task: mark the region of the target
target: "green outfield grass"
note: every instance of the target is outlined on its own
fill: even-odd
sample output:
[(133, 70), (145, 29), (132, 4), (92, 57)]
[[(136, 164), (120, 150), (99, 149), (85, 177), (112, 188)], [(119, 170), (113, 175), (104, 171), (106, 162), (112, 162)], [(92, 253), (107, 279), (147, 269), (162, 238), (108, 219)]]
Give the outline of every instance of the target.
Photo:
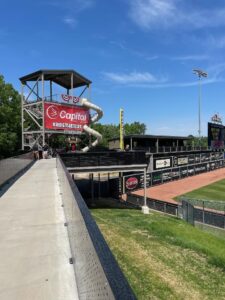
[(198, 229), (183, 221), (173, 217), (154, 212), (149, 215), (143, 215), (139, 210), (107, 208), (92, 209), (91, 212), (124, 273), (126, 276), (138, 299), (199, 299), (225, 299), (225, 240)]
[[(181, 195), (190, 198), (210, 200), (221, 201), (225, 201), (225, 179), (219, 181), (209, 185), (203, 187), (192, 191), (188, 193)], [(182, 196), (179, 196), (175, 198), (178, 199)]]

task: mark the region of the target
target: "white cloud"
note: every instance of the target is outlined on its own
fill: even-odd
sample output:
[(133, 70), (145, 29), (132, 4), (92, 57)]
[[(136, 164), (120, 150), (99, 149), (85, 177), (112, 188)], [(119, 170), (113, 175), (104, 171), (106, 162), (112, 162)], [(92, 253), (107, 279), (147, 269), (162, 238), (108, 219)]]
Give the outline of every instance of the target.
[(225, 70), (225, 63), (217, 63), (219, 64), (214, 64), (208, 67), (207, 70), (208, 74), (214, 77), (214, 78), (218, 78), (221, 77)]
[(178, 56), (170, 58), (173, 60), (182, 61), (188, 61), (193, 60), (191, 61), (207, 60), (210, 58), (209, 55), (203, 55), (199, 54), (201, 55), (194, 55)]
[(148, 72), (141, 72), (143, 73), (137, 72), (132, 72), (127, 74), (123, 73), (104, 72), (103, 74), (105, 77), (105, 78), (110, 80), (116, 83), (123, 84), (149, 84), (154, 83), (161, 82), (164, 80), (162, 79), (157, 79), (155, 76)]
[[(188, 87), (195, 86), (199, 84), (198, 80), (194, 80), (193, 78), (193, 81), (181, 82), (167, 82), (148, 84), (142, 84), (136, 83), (129, 86), (140, 88), (150, 88), (154, 89), (161, 88), (171, 88), (175, 87), (179, 88), (184, 87)], [(211, 79), (202, 80), (202, 85), (212, 84), (214, 83), (221, 82), (225, 82), (225, 78), (209, 78)]]
[(61, 20), (71, 28), (74, 28), (77, 24), (78, 15), (84, 11), (84, 10), (88, 9), (93, 6), (94, 2), (94, 0), (63, 0), (65, 1), (59, 0), (49, 0), (45, 2), (42, 4), (54, 7), (56, 9), (60, 10), (61, 15), (66, 15)]
[(130, 15), (133, 21), (138, 25), (143, 28), (150, 29), (156, 22), (157, 24), (159, 20), (159, 18), (161, 22), (162, 20), (164, 25), (166, 25), (168, 20), (170, 20), (174, 15), (176, 11), (176, 7), (174, 5), (174, 1), (172, 0), (170, 2), (165, 0), (131, 0)]
[(112, 41), (114, 40), (110, 41), (110, 44), (118, 48), (123, 51), (127, 51), (126, 52), (137, 57), (140, 57), (149, 61), (155, 60), (159, 58), (159, 56), (157, 55), (150, 55), (142, 51), (131, 48), (133, 47), (127, 46), (124, 42), (116, 41)]
[(86, 9), (91, 7), (94, 3), (94, 0), (63, 0), (65, 1), (59, 0), (50, 0), (43, 3), (43, 4), (66, 10), (69, 10), (75, 12), (79, 12)]
[(225, 25), (225, 7), (220, 7), (213, 9), (206, 9), (205, 7), (202, 9), (191, 6), (191, 4), (184, 0), (129, 0), (130, 7), (129, 14), (132, 20), (140, 27), (144, 29), (161, 28), (169, 28), (178, 25), (190, 29), (194, 28), (215, 27)]
[(216, 48), (221, 49), (225, 48), (225, 35), (220, 36), (212, 35), (214, 36), (210, 35), (201, 42), (205, 45), (206, 45), (211, 48)]
[(64, 23), (68, 25), (72, 28), (74, 28), (76, 26), (77, 22), (74, 18), (70, 17), (65, 17), (63, 20)]
[[(114, 84), (125, 85), (130, 87), (143, 88), (153, 88), (158, 89), (156, 88), (185, 87), (189, 87), (198, 85), (198, 80), (193, 77), (193, 81), (181, 82), (169, 82), (167, 78), (163, 77), (159, 78), (148, 72), (141, 72), (121, 73), (107, 72), (103, 72), (105, 79), (110, 80), (110, 81), (116, 83)], [(217, 77), (218, 73), (214, 73), (210, 78), (204, 79), (202, 81), (202, 85), (210, 84), (218, 82), (225, 82), (225, 79), (222, 77)], [(225, 66), (221, 66), (222, 69)]]

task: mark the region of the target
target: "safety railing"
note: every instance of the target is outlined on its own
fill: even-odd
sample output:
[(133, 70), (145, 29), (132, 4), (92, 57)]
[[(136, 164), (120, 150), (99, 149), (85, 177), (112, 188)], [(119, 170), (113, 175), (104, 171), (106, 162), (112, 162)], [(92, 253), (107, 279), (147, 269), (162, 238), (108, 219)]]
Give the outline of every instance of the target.
[(140, 151), (135, 152), (135, 151), (124, 152), (120, 151), (122, 152), (99, 152), (93, 153), (95, 152), (85, 153), (65, 153), (60, 154), (60, 156), (67, 168), (68, 167), (73, 167), (102, 166), (123, 165), (144, 164), (148, 163), (146, 158), (145, 153), (146, 152)]
[(28, 153), (12, 157), (5, 159), (0, 160), (0, 187), (4, 185), (6, 183), (12, 178), (22, 171), (32, 163), (33, 163), (33, 156), (31, 152)]
[[(155, 210), (160, 211), (164, 213), (170, 214), (176, 216), (178, 216), (178, 204), (175, 204), (159, 200), (150, 198), (147, 198), (147, 206), (152, 209)], [(127, 198), (126, 202), (136, 206), (137, 207), (142, 207), (144, 204), (144, 198), (143, 196), (133, 195), (129, 194), (128, 196), (127, 194)]]
[(212, 150), (211, 148), (207, 147), (201, 147), (183, 146), (171, 147), (165, 146), (153, 147), (149, 147), (145, 146), (147, 147), (133, 147), (133, 150), (141, 150), (145, 151), (149, 153), (166, 153), (181, 152), (185, 152), (202, 151), (208, 151)]
[(61, 158), (58, 155), (57, 160), (57, 168), (60, 187), (64, 208), (66, 219), (74, 270), (78, 288), (79, 299), (119, 299), (123, 300), (136, 298), (128, 283), (111, 252), (100, 231), (90, 213), (72, 178), (68, 172)]

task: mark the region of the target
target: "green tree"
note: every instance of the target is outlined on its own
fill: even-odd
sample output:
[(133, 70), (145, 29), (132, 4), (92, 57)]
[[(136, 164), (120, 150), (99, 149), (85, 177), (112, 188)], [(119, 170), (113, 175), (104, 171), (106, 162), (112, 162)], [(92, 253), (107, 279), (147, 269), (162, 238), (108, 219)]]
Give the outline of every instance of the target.
[(146, 125), (144, 123), (136, 122), (136, 121), (134, 122), (129, 124), (129, 123), (124, 124), (124, 133), (125, 135), (134, 134), (143, 134), (141, 135), (145, 134), (146, 130)]
[(201, 137), (200, 141), (199, 139), (200, 138), (192, 135), (187, 136), (191, 139), (187, 141), (187, 145), (189, 146), (196, 147), (200, 146), (203, 147), (208, 147), (208, 137)]
[(19, 93), (15, 90), (11, 84), (5, 83), (4, 78), (1, 74), (0, 76), (0, 158), (9, 156), (13, 153), (21, 148), (21, 103)]
[[(101, 146), (103, 146), (107, 147), (108, 145), (108, 140), (117, 137), (119, 137), (119, 125), (113, 124), (107, 124), (95, 123), (97, 124), (92, 124), (92, 126), (91, 127), (97, 131), (102, 134), (103, 138), (101, 144)], [(138, 122), (134, 122), (132, 123), (125, 123), (124, 126), (124, 134), (128, 135), (129, 134), (145, 134), (146, 130), (146, 125), (143, 123)], [(86, 137), (86, 139), (82, 141), (86, 144), (88, 144), (88, 141)]]

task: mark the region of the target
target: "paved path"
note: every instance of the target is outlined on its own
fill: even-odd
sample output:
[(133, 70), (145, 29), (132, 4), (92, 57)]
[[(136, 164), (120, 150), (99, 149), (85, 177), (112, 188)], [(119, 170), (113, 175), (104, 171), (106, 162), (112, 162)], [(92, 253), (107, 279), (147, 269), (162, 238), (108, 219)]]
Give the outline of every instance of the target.
[[(176, 203), (177, 202), (172, 199), (175, 197), (184, 194), (201, 187), (212, 183), (225, 178), (225, 168), (222, 168), (217, 170), (200, 174), (183, 179), (174, 181), (160, 185), (152, 187), (147, 189), (147, 196), (151, 198), (161, 200), (172, 203)], [(138, 190), (133, 193), (133, 194), (140, 195), (144, 195), (144, 191), (142, 190)]]
[(0, 198), (0, 299), (5, 300), (73, 300), (78, 299), (73, 267), (69, 264), (70, 250), (66, 227), (64, 225), (65, 220), (57, 181), (56, 164), (56, 159), (51, 159), (47, 160), (41, 160), (35, 163), (30, 170), (17, 180), (5, 194)]

